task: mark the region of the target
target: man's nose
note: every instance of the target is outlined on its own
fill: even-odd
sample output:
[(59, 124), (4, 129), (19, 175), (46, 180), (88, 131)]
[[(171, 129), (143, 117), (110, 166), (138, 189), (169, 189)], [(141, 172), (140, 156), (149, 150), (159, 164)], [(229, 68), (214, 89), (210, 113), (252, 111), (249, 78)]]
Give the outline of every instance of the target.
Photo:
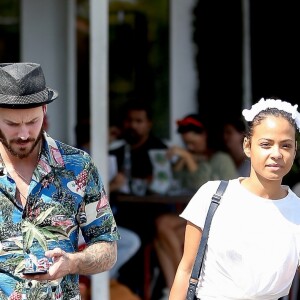
[(21, 125), (18, 136), (21, 140), (27, 140), (29, 136), (29, 130), (26, 125)]

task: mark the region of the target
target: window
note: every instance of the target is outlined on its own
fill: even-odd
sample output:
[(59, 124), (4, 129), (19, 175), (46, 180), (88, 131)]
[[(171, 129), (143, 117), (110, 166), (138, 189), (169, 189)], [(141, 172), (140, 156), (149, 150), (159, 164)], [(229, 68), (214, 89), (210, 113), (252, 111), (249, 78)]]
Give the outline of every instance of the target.
[(19, 41), (20, 39), (19, 20), (20, 2), (17, 0), (0, 0), (0, 60), (3, 64), (3, 62), (15, 62), (19, 61), (19, 55), (20, 45)]
[[(110, 122), (114, 122), (114, 118), (120, 118), (120, 109), (127, 100), (135, 98), (150, 102), (153, 111), (154, 125), (154, 133), (161, 138), (169, 138), (169, 8), (167, 0), (145, 0), (143, 1), (110, 1), (109, 10), (109, 114)], [(78, 95), (78, 121), (83, 118), (89, 119), (89, 33), (88, 0), (77, 0), (78, 9), (77, 22), (78, 54)]]

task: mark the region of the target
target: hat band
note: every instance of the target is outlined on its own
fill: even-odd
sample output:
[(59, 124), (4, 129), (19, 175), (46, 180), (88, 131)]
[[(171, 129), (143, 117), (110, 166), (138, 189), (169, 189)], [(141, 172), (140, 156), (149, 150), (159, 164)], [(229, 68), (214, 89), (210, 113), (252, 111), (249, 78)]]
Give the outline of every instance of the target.
[(28, 95), (10, 95), (0, 94), (0, 106), (1, 104), (16, 105), (23, 105), (47, 102), (49, 99), (49, 95), (47, 87), (46, 89), (37, 93)]

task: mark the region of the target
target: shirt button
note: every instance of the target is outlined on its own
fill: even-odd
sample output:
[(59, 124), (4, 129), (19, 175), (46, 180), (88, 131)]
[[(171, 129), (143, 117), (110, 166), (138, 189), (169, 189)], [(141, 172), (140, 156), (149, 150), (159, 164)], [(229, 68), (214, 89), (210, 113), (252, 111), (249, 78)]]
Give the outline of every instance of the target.
[(10, 193), (11, 191), (12, 193), (13, 189), (11, 187), (8, 189)]

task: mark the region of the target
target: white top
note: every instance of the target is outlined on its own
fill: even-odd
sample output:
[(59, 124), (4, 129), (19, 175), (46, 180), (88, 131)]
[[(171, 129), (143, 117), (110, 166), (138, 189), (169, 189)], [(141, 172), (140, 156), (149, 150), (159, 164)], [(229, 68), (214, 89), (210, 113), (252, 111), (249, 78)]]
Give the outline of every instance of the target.
[[(299, 262), (300, 244), (300, 200), (289, 187), (283, 186), (288, 190), (288, 194), (285, 198), (278, 200), (271, 200), (259, 197), (251, 193), (241, 185), (239, 179), (232, 179), (229, 183), (219, 206), (216, 211), (212, 221), (205, 259), (197, 290), (198, 296), (201, 300), (216, 299), (251, 299), (274, 300), (288, 294)], [(210, 181), (200, 187), (180, 216), (198, 226), (203, 228), (212, 195), (216, 191), (220, 181)]]

